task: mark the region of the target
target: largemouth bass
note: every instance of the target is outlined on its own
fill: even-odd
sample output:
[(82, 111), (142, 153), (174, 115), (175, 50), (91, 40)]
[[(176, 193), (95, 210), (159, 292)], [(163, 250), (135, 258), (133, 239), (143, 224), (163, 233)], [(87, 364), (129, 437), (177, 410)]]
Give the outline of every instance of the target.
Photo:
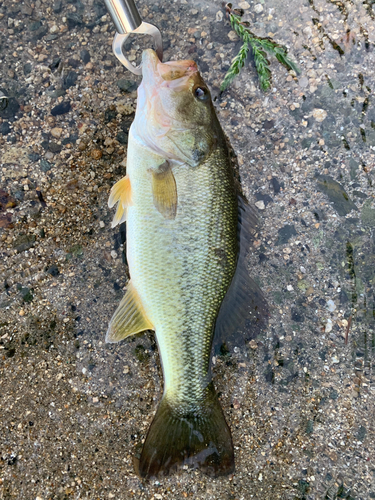
[[(126, 176), (113, 186), (109, 200), (109, 207), (119, 204), (112, 225), (127, 221), (127, 255), (130, 277), (126, 293), (110, 323), (106, 338), (106, 342), (117, 342), (132, 334), (154, 329), (162, 364), (164, 383), (163, 396), (147, 435), (140, 458), (139, 472), (142, 477), (151, 477), (167, 473), (180, 462), (199, 467), (210, 475), (230, 474), (234, 469), (234, 455), (231, 435), (210, 378), (210, 354), (214, 328), (231, 328), (230, 310), (237, 306), (237, 318), (245, 316), (242, 307), (249, 308), (246, 286), (247, 272), (235, 273), (240, 254), (238, 232), (239, 209), (233, 170), (230, 163), (225, 137), (216, 116), (209, 92), (193, 61), (177, 61), (161, 63), (153, 50), (145, 50), (142, 63), (143, 79), (139, 88), (136, 113), (129, 132)], [(230, 285), (232, 292), (227, 296), (218, 319), (220, 307)], [(242, 202), (240, 212), (242, 221), (247, 210)]]

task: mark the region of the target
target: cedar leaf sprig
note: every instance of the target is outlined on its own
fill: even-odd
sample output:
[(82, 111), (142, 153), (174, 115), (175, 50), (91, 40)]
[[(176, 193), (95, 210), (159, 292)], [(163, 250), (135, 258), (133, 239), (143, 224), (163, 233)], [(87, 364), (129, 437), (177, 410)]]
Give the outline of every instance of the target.
[(230, 22), (233, 29), (237, 34), (243, 43), (237, 56), (233, 59), (229, 68), (220, 87), (222, 93), (240, 72), (244, 65), (250, 49), (251, 49), (259, 79), (261, 89), (266, 92), (271, 86), (271, 78), (270, 64), (266, 53), (274, 55), (281, 64), (289, 70), (293, 70), (297, 74), (300, 72), (297, 66), (287, 55), (287, 49), (278, 44), (269, 38), (260, 38), (250, 31), (248, 22), (241, 22), (241, 15), (232, 10), (232, 4), (226, 4), (226, 10), (229, 15)]

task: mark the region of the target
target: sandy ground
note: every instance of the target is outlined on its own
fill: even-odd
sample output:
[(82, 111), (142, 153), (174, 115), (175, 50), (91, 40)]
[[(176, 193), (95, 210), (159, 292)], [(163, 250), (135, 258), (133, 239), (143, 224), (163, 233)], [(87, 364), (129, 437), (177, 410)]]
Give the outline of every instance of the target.
[[(107, 324), (123, 294), (127, 279), (124, 228), (110, 229), (113, 213), (107, 207), (109, 189), (124, 175), (128, 130), (134, 115), (137, 80), (118, 63), (110, 51), (114, 30), (101, 1), (3, 1), (0, 7), (0, 89), (9, 99), (0, 101), (0, 283), (0, 499), (7, 499), (230, 499), (375, 499), (374, 370), (375, 189), (374, 10), (371, 0), (294, 0), (284, 3), (268, 0), (240, 4), (256, 35), (270, 36), (285, 46), (302, 71), (297, 78), (271, 58), (272, 90), (262, 94), (251, 62), (224, 95), (219, 96), (219, 84), (240, 46), (218, 2), (137, 2), (142, 16), (163, 30), (165, 60), (195, 58), (214, 96), (218, 115), (238, 159), (243, 189), (259, 214), (261, 228), (249, 250), (249, 272), (262, 287), (271, 311), (268, 327), (263, 332), (251, 328), (215, 347), (214, 380), (235, 443), (236, 473), (228, 478), (212, 479), (190, 469), (160, 481), (143, 482), (134, 474), (133, 457), (137, 457), (162, 391), (162, 377), (154, 335), (139, 335), (116, 346), (103, 343)], [(137, 56), (133, 45), (129, 57)]]

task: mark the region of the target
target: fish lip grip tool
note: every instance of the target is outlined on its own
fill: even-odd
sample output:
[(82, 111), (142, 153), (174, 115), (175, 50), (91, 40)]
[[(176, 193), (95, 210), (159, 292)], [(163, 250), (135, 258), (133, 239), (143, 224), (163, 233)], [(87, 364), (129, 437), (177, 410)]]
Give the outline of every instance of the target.
[(104, 0), (108, 11), (116, 28), (117, 33), (114, 38), (112, 48), (115, 55), (124, 66), (133, 73), (137, 75), (142, 75), (142, 70), (141, 65), (137, 66), (133, 66), (129, 60), (125, 56), (123, 51), (124, 43), (131, 33), (142, 34), (147, 34), (153, 37), (155, 45), (155, 50), (161, 62), (162, 60), (163, 51), (162, 44), (162, 39), (161, 34), (158, 28), (148, 23), (142, 21), (141, 17), (133, 0)]

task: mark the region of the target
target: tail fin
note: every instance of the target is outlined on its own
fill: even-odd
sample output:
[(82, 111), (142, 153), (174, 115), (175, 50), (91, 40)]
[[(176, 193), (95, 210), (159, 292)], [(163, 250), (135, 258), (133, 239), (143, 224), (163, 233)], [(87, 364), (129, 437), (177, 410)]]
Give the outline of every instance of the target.
[(207, 386), (207, 396), (199, 411), (182, 412), (177, 408), (172, 407), (166, 398), (163, 398), (148, 432), (143, 448), (139, 464), (139, 473), (142, 478), (149, 478), (165, 475), (182, 465), (187, 465), (200, 468), (203, 472), (211, 476), (218, 476), (230, 474), (234, 471), (234, 455), (231, 434), (218, 400), (212, 382)]

